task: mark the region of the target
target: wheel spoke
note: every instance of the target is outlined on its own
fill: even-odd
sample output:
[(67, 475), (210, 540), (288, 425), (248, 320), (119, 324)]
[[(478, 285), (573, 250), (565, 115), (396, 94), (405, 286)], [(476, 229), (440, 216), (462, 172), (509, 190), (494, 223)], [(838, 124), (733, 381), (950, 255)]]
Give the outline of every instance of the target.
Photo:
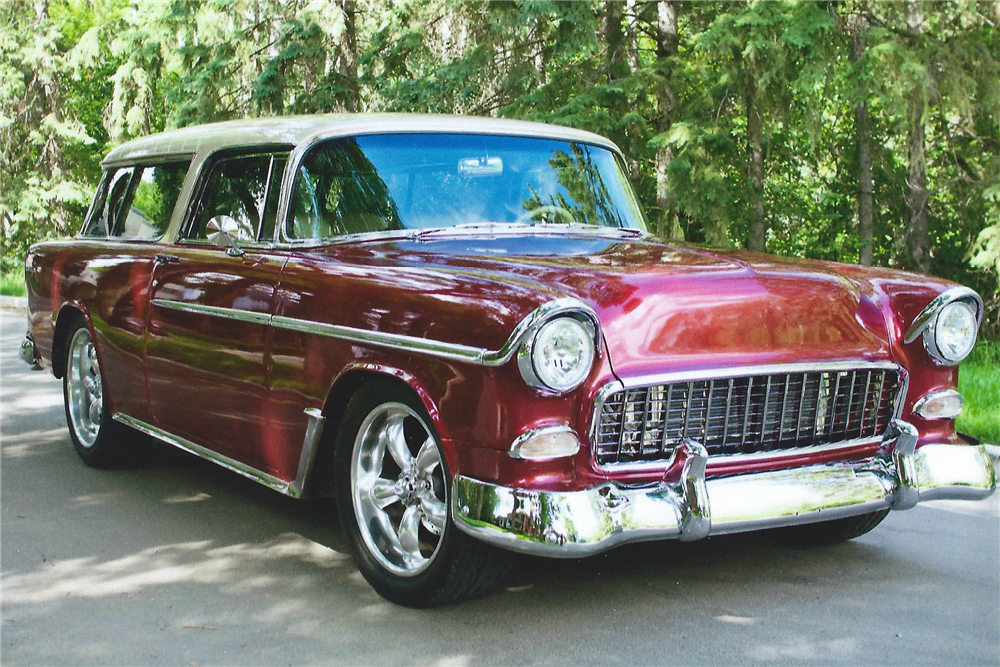
[(423, 515), (423, 524), (430, 532), (436, 535), (441, 535), (445, 528), (447, 516), (447, 508), (444, 502), (430, 495), (427, 495), (420, 498), (420, 505)]
[(391, 482), (383, 478), (378, 478), (371, 487), (370, 494), (371, 501), (380, 509), (384, 509), (393, 503), (399, 500), (395, 490), (395, 485)]
[(392, 457), (401, 470), (408, 470), (413, 464), (413, 457), (405, 441), (403, 424), (405, 418), (401, 415), (392, 417), (383, 430), (383, 436), (386, 446)]
[(99, 378), (100, 376), (96, 349), (92, 342), (87, 347), (87, 356), (89, 363), (89, 370), (95, 377)]
[(83, 348), (80, 352), (77, 359), (79, 372), (81, 380), (90, 376), (91, 368), (91, 364), (87, 350), (90, 344), (84, 344)]
[(418, 558), (422, 558), (419, 548), (419, 544), (418, 531), (420, 523), (420, 514), (418, 506), (414, 505), (407, 508), (401, 520), (398, 533), (399, 542), (403, 550), (413, 557)]
[(421, 446), (416, 458), (416, 464), (417, 472), (421, 475), (429, 478), (430, 474), (440, 463), (440, 458), (434, 437), (428, 437)]

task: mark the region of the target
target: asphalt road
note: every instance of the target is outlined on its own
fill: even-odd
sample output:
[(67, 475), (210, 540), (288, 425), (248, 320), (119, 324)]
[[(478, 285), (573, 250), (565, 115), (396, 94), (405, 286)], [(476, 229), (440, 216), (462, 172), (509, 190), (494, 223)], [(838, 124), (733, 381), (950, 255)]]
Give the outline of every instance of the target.
[(814, 550), (791, 549), (758, 537), (713, 538), (694, 544), (667, 543), (636, 545), (580, 561), (520, 560), (505, 588), (487, 598), (447, 608), (419, 611), (394, 606), (375, 595), (353, 566), (329, 504), (291, 500), (191, 456), (162, 450), (142, 465), (111, 471), (90, 470), (77, 459), (66, 432), (59, 382), (46, 373), (31, 373), (15, 354), (25, 327), (21, 315), (0, 312), (0, 418), (0, 544), (0, 662), (5, 665), (441, 664), (925, 664), (1000, 664), (1000, 508), (997, 495), (984, 502), (938, 501), (890, 516), (875, 532), (851, 543)]

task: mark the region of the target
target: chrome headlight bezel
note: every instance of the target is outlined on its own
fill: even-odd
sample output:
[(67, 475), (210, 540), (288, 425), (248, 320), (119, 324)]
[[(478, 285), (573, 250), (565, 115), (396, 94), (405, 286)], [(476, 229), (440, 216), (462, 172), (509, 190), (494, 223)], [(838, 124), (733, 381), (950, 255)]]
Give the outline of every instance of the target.
[[(971, 353), (977, 339), (978, 323), (974, 306), (965, 300), (959, 300), (950, 303), (941, 308), (931, 325), (924, 331), (923, 338), (924, 346), (929, 355), (939, 364), (951, 366), (957, 365)], [(950, 346), (943, 344), (943, 338), (946, 334), (941, 329), (941, 325), (953, 313), (961, 313), (959, 317), (971, 317), (973, 325), (971, 337), (962, 341), (962, 352), (952, 355), (947, 351)]]
[[(523, 379), (532, 389), (544, 395), (564, 395), (580, 387), (591, 372), (600, 350), (600, 331), (592, 313), (585, 311), (566, 311), (552, 315), (534, 327), (520, 347), (517, 356), (517, 364)], [(579, 327), (581, 339), (586, 341), (590, 349), (590, 361), (576, 379), (570, 384), (554, 382), (551, 377), (547, 378), (544, 369), (538, 366), (536, 355), (541, 351), (537, 345), (542, 334), (549, 328), (565, 320)]]
[[(945, 291), (933, 300), (917, 315), (903, 339), (903, 343), (912, 343), (918, 336), (922, 336), (923, 346), (929, 356), (934, 363), (941, 366), (956, 366), (969, 354), (974, 347), (984, 311), (983, 299), (973, 290), (963, 287), (957, 287)], [(944, 314), (951, 308), (967, 308), (974, 318), (975, 327), (970, 344), (961, 356), (951, 357), (941, 349), (938, 338), (938, 326)]]

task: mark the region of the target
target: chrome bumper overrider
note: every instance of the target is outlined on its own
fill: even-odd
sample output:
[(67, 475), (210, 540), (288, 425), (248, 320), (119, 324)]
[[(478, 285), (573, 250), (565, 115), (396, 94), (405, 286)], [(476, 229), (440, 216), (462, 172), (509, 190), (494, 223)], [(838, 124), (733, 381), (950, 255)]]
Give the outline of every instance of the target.
[(41, 370), (41, 366), (37, 363), (35, 355), (34, 344), (31, 338), (26, 335), (21, 344), (20, 351), (20, 356), (22, 360), (30, 366), (32, 370)]
[(504, 487), (457, 475), (454, 481), (453, 515), (459, 528), (477, 538), (509, 550), (555, 557), (578, 557), (598, 553), (623, 543), (659, 539), (693, 540), (713, 535), (829, 520), (884, 509), (909, 509), (919, 501), (935, 499), (980, 499), (991, 495), (998, 481), (990, 458), (982, 446), (942, 444), (927, 444), (914, 451), (917, 431), (908, 423), (895, 420), (882, 450), (890, 453), (862, 462), (847, 462), (705, 479), (706, 450), (697, 442), (685, 441), (678, 454), (682, 462), (670, 469), (678, 472), (656, 484), (638, 487), (607, 483), (592, 489), (572, 492), (536, 491)]

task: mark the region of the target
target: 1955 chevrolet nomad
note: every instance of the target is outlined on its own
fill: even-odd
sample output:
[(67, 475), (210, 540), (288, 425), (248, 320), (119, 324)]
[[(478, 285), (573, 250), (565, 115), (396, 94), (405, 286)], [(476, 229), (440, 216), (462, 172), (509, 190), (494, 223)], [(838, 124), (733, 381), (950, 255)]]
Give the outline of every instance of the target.
[(271, 118), (193, 127), (131, 141), (106, 156), (103, 177), (78, 238), (34, 245), (25, 261), (30, 326), (22, 348), (24, 360), (63, 378), (66, 414), (75, 451), (91, 466), (111, 465), (137, 445), (136, 430), (191, 452), (293, 497), (332, 496), (361, 572), (379, 593), (401, 604), (425, 606), (477, 595), (500, 583), (511, 551), (576, 558), (632, 541), (712, 535), (778, 527), (802, 542), (822, 543), (854, 538), (874, 528), (888, 513), (933, 498), (984, 498), (994, 490), (997, 478), (986, 451), (955, 434), (957, 365), (973, 348), (984, 307), (977, 293), (944, 280), (895, 271), (664, 243), (649, 236), (617, 147), (598, 135), (560, 127), (489, 119), (396, 115)]

